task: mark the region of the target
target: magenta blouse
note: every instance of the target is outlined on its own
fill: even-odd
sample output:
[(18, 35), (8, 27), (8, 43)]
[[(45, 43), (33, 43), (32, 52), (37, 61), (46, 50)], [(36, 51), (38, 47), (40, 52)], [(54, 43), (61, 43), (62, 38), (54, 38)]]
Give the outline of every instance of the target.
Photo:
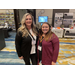
[[(56, 62), (58, 56), (59, 50), (59, 39), (58, 38), (54, 33), (50, 41), (46, 42), (44, 39), (42, 42), (42, 64), (47, 65), (51, 65), (52, 61), (55, 62)], [(39, 50), (37, 49), (38, 61), (39, 64)], [(38, 39), (37, 47), (38, 48), (39, 42), (39, 41)]]

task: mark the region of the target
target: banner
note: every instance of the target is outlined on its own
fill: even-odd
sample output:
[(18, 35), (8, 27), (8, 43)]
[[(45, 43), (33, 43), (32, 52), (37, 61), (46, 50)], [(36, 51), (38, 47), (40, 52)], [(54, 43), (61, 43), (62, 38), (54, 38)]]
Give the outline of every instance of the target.
[(73, 19), (73, 13), (64, 13), (63, 18), (66, 19)]
[(63, 17), (63, 13), (55, 13), (54, 25), (55, 29), (56, 27), (60, 27), (62, 24)]
[(73, 20), (71, 19), (63, 19), (63, 22), (64, 28), (69, 28), (72, 24)]
[(73, 13), (64, 13), (63, 16), (63, 22), (64, 28), (70, 28), (73, 22)]
[(60, 25), (64, 25), (64, 28), (69, 28), (73, 23), (73, 13), (55, 13), (54, 26), (55, 28), (60, 27), (62, 26)]

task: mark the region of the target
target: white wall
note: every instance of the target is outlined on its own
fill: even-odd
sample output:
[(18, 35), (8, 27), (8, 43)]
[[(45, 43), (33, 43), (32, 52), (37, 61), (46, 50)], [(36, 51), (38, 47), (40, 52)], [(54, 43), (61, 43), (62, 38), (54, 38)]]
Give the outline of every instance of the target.
[(38, 21), (38, 16), (48, 16), (48, 23), (52, 24), (52, 21), (53, 9), (36, 9), (36, 24), (40, 24)]
[(69, 9), (69, 13), (73, 13), (73, 19), (75, 19), (75, 9)]

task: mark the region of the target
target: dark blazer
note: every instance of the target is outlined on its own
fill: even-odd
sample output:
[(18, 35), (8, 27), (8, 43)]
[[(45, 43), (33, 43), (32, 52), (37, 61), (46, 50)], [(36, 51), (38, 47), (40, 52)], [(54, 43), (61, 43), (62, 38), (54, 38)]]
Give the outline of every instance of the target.
[[(32, 45), (31, 43), (32, 41), (31, 37), (29, 35), (26, 37), (22, 37), (22, 32), (18, 31), (20, 32), (17, 32), (15, 39), (15, 45), (17, 53), (19, 57), (22, 56), (26, 59), (29, 59), (30, 57), (30, 53)], [(36, 44), (37, 44), (38, 37), (37, 35)], [(37, 45), (36, 47), (36, 56), (37, 54)]]

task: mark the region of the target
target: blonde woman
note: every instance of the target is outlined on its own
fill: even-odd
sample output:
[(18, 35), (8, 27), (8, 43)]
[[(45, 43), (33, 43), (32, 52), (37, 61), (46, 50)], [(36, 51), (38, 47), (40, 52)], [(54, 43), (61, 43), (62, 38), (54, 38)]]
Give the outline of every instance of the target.
[(36, 27), (34, 23), (33, 16), (31, 14), (27, 13), (23, 16), (21, 23), (21, 26), (18, 30), (16, 35), (15, 42), (16, 49), (19, 59), (24, 59), (25, 65), (30, 65), (30, 58), (32, 62), (32, 65), (36, 65), (37, 63), (37, 56), (36, 52), (38, 51), (36, 51), (37, 47), (36, 49), (37, 39), (37, 31)]

